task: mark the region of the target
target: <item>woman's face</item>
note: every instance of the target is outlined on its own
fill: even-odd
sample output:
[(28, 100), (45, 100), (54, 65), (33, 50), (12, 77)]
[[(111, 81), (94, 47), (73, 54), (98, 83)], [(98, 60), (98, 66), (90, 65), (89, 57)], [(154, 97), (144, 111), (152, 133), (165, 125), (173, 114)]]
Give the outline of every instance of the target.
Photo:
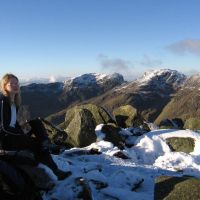
[(5, 89), (9, 94), (13, 94), (14, 95), (18, 93), (19, 91), (19, 83), (17, 79), (15, 78), (10, 78), (6, 85), (5, 84)]

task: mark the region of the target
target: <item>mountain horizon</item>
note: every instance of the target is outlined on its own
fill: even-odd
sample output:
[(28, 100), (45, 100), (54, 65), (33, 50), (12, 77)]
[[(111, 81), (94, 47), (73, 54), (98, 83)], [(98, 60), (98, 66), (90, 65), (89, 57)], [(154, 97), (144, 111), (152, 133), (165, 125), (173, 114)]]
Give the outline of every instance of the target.
[[(81, 76), (85, 74), (92, 74), (90, 73), (97, 74), (105, 74), (110, 75), (108, 74), (119, 73), (116, 71), (114, 72), (106, 73), (102, 73), (90, 72), (86, 73), (78, 74), (74, 76), (69, 76), (57, 75), (43, 76), (45, 77), (41, 76), (36, 77), (34, 76), (27, 78), (19, 78), (19, 80), (22, 86), (34, 83), (44, 83), (44, 84), (56, 82), (63, 82), (67, 80), (75, 78)], [(158, 71), (164, 69), (168, 69), (177, 71), (179, 71), (174, 69), (166, 68), (159, 68), (155, 69), (150, 69), (138, 74), (133, 77), (134, 76), (125, 76), (122, 74), (120, 75), (123, 75), (125, 81), (129, 81), (127, 82), (133, 81), (141, 77), (146, 73), (154, 71)], [(200, 73), (200, 71), (187, 71), (186, 73), (181, 71), (178, 72), (180, 72), (184, 74), (188, 77), (192, 76), (196, 74)]]

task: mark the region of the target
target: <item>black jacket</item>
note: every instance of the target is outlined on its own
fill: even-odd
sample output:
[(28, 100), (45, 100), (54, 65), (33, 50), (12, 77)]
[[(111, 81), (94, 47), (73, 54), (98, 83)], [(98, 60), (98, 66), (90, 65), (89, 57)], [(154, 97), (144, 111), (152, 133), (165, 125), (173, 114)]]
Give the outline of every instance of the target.
[(0, 93), (0, 135), (15, 134), (23, 134), (23, 132), (20, 127), (17, 121), (16, 126), (17, 127), (10, 127), (11, 115), (11, 108), (8, 97), (7, 97)]

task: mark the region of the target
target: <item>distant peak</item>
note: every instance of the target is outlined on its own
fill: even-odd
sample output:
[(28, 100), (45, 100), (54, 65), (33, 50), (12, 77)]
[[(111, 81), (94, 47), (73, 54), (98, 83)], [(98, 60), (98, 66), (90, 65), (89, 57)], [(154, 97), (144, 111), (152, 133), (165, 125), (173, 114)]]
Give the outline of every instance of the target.
[(77, 85), (82, 85), (82, 86), (84, 85), (99, 84), (102, 82), (104, 82), (106, 80), (118, 80), (123, 82), (124, 80), (122, 75), (117, 73), (107, 75), (107, 74), (90, 73), (86, 73), (88, 74), (84, 74), (70, 79), (66, 81), (65, 80), (65, 85), (71, 85), (75, 86), (75, 85), (79, 86)]
[(179, 72), (175, 70), (167, 69), (160, 69), (156, 70), (152, 70), (145, 72), (143, 76), (136, 80), (139, 84), (144, 85), (144, 84), (148, 84), (153, 81), (163, 82), (163, 81), (169, 84), (174, 84), (178, 86), (184, 83), (186, 79), (186, 76), (182, 73)]

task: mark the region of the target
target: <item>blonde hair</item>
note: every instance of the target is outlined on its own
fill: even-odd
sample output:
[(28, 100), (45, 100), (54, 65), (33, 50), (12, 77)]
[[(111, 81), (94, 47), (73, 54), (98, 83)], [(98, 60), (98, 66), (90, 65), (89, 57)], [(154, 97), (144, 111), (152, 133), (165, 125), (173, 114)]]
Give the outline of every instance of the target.
[[(1, 91), (3, 94), (4, 95), (8, 97), (11, 104), (11, 100), (9, 94), (6, 90), (5, 88), (7, 83), (8, 83), (11, 78), (14, 78), (19, 82), (18, 78), (14, 75), (10, 73), (8, 73), (4, 75), (1, 80)], [(20, 92), (15, 95), (14, 103), (15, 103), (17, 107), (19, 107), (21, 103), (21, 97), (20, 90), (18, 91)]]

